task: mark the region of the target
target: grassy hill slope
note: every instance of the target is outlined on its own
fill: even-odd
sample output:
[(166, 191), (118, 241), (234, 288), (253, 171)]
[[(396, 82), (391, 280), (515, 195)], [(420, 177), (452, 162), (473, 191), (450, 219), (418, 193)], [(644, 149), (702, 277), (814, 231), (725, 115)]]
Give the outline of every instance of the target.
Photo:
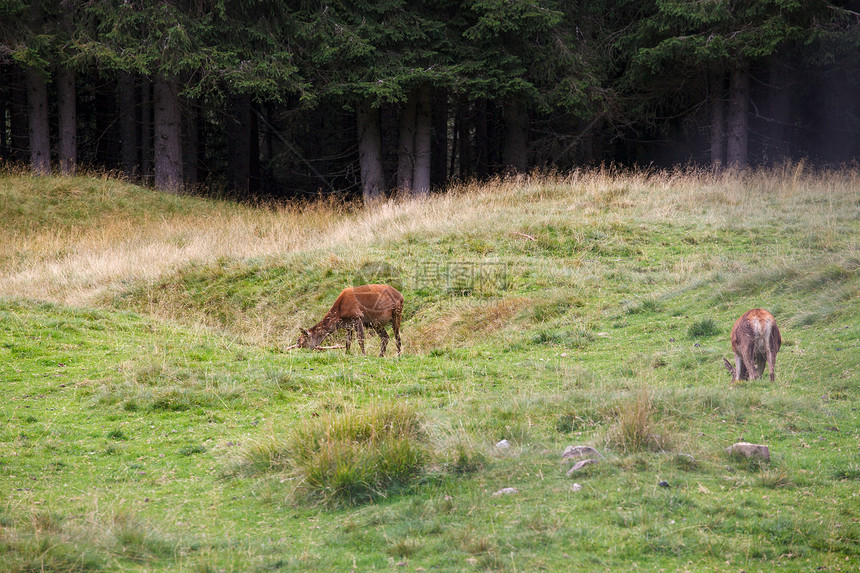
[[(11, 571), (184, 570), (192, 571), (347, 570), (613, 570), (623, 568), (717, 570), (770, 569), (850, 571), (860, 565), (858, 370), (860, 366), (860, 174), (854, 171), (806, 173), (796, 168), (723, 177), (699, 172), (645, 173), (580, 172), (564, 178), (526, 177), (463, 187), (425, 201), (394, 202), (371, 211), (326, 204), (260, 207), (161, 195), (106, 178), (41, 178), (0, 174), (0, 377), (6, 391), (0, 429), (0, 568)], [(284, 351), (302, 327), (319, 321), (342, 287), (362, 282), (394, 283), (406, 297), (403, 356), (377, 359), (375, 338), (366, 357), (332, 352)], [(731, 354), (727, 335), (735, 318), (753, 306), (772, 310), (784, 334), (775, 383), (759, 380), (732, 385), (720, 361)], [(605, 457), (569, 477), (561, 455), (566, 445), (594, 445)], [(770, 445), (771, 462), (738, 461), (723, 450), (740, 439)], [(518, 493), (492, 495), (507, 486)]]

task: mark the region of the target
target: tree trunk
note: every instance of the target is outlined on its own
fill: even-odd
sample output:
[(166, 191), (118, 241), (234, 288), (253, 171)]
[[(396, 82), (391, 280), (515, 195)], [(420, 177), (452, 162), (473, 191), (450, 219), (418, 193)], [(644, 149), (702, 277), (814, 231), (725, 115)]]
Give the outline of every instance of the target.
[(413, 194), (421, 196), (429, 195), (430, 188), (431, 166), (432, 134), (432, 116), (430, 86), (425, 84), (419, 88), (417, 96), (415, 143), (415, 158), (413, 182)]
[(749, 94), (749, 77), (746, 67), (740, 67), (731, 71), (730, 82), (727, 151), (727, 166), (737, 169), (742, 169), (748, 166), (748, 116)]
[(68, 68), (61, 68), (57, 73), (57, 85), (59, 132), (59, 140), (58, 145), (60, 172), (64, 175), (75, 175), (77, 166), (77, 123), (75, 77), (74, 71)]
[(448, 118), (448, 98), (447, 91), (443, 89), (435, 89), (432, 105), (433, 137), (431, 153), (431, 187), (438, 188), (443, 187), (447, 180), (447, 168)]
[(20, 68), (16, 65), (10, 64), (8, 88), (9, 92), (10, 147), (9, 154), (12, 162), (21, 164), (27, 160), (28, 144), (28, 125), (26, 81)]
[(371, 205), (385, 197), (384, 171), (383, 173), (381, 142), (379, 110), (373, 107), (369, 101), (364, 100), (358, 103), (356, 113), (359, 147), (359, 157), (361, 178), (362, 196), (365, 205)]
[(398, 147), (397, 151), (398, 159), (396, 182), (398, 192), (409, 194), (413, 189), (413, 181), (415, 162), (415, 145), (417, 101), (416, 92), (411, 92), (401, 111), (400, 117)]
[(448, 179), (453, 179), (456, 173), (459, 142), (460, 124), (462, 120), (462, 114), (460, 110), (460, 105), (458, 104), (455, 112), (452, 133), (452, 139), (450, 149), (450, 160), (448, 163)]
[(516, 172), (525, 172), (528, 167), (528, 138), (529, 120), (528, 111), (520, 98), (514, 98), (505, 103), (504, 114), (506, 131), (504, 149), (504, 163)]
[(469, 179), (473, 172), (473, 160), (471, 130), (471, 102), (464, 97), (460, 99), (458, 109), (459, 114), (458, 129), (459, 168), (459, 176), (461, 180), (465, 181)]
[(40, 72), (32, 68), (27, 68), (26, 72), (27, 94), (29, 121), (29, 139), (30, 159), (32, 171), (38, 175), (47, 175), (51, 173), (50, 156), (50, 143), (48, 113), (47, 87), (44, 78)]
[(770, 119), (765, 151), (767, 162), (771, 164), (779, 164), (791, 158), (791, 149), (790, 145), (792, 121), (791, 109), (792, 105), (792, 98), (793, 74), (790, 56), (783, 55), (784, 61), (776, 56), (772, 58), (769, 68), (769, 77), (768, 98)]
[(252, 105), (249, 108), (250, 112), (249, 119), (249, 131), (250, 129), (249, 142), (250, 146), (249, 153), (249, 172), (248, 191), (251, 196), (258, 194), (261, 186), (261, 170), (260, 155), (259, 124), (257, 114)]
[(149, 77), (145, 76), (141, 78), (141, 111), (140, 134), (140, 174), (142, 183), (148, 185), (152, 183), (153, 163), (153, 150), (154, 146), (153, 135), (153, 120), (152, 83)]
[(249, 95), (235, 95), (230, 98), (230, 107), (228, 117), (228, 137), (229, 151), (228, 182), (231, 189), (243, 196), (247, 196), (249, 191), (249, 184), (251, 161), (250, 125), (251, 103)]
[(10, 160), (10, 153), (7, 126), (7, 112), (10, 106), (10, 84), (6, 65), (0, 63), (0, 162), (5, 163)]
[(197, 142), (197, 160), (196, 164), (197, 174), (196, 178), (198, 182), (205, 184), (209, 176), (209, 171), (207, 167), (206, 155), (208, 142), (205, 126), (205, 121), (204, 110), (202, 106), (198, 106), (195, 111), (196, 119), (195, 123), (197, 132), (196, 140)]
[(139, 157), (140, 148), (138, 140), (138, 126), (136, 114), (137, 109), (135, 91), (135, 80), (133, 75), (128, 73), (121, 73), (118, 80), (119, 119), (122, 169), (125, 177), (132, 181), (136, 180), (140, 172)]
[(199, 182), (198, 177), (198, 159), (199, 147), (197, 121), (197, 115), (196, 111), (198, 106), (196, 101), (189, 101), (185, 111), (182, 115), (183, 123), (183, 165), (184, 180), (186, 188), (193, 190)]
[(725, 76), (721, 70), (712, 70), (709, 77), (710, 99), (710, 159), (711, 165), (717, 168), (724, 166), (726, 161), (725, 122)]
[(121, 147), (119, 139), (120, 135), (118, 128), (116, 90), (114, 85), (104, 82), (98, 82), (95, 87), (95, 109), (96, 131), (98, 133), (96, 149), (97, 161), (108, 170), (121, 168)]
[[(58, 154), (60, 173), (70, 176), (76, 174), (78, 149), (77, 140), (76, 74), (72, 68), (61, 65), (56, 74), (57, 87), (58, 115)], [(74, 29), (73, 24), (72, 2), (61, 2), (60, 26), (64, 33), (72, 35)]]
[(178, 81), (174, 78), (157, 77), (155, 81), (154, 98), (154, 104), (155, 142), (154, 146), (155, 158), (155, 188), (171, 193), (177, 193), (182, 189), (183, 179), (182, 167), (181, 116), (178, 92), (179, 92)]
[(489, 157), (488, 134), (488, 125), (487, 102), (486, 98), (480, 98), (476, 104), (477, 111), (476, 122), (476, 133), (475, 137), (476, 141), (476, 169), (477, 177), (481, 180), (485, 180), (489, 175)]

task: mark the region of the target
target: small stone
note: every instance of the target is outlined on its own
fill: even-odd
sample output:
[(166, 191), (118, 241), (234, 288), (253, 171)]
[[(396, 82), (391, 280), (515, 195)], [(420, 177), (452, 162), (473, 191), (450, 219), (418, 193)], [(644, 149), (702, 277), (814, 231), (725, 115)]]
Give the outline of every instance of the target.
[(500, 440), (495, 446), (500, 449), (506, 449), (510, 448), (511, 445), (509, 441), (505, 439)]
[(758, 458), (767, 461), (770, 459), (769, 450), (768, 446), (749, 443), (747, 442), (738, 442), (725, 449), (727, 453), (749, 458)]
[(563, 451), (562, 459), (577, 458), (591, 456), (596, 456), (603, 457), (597, 450), (589, 446), (569, 446)]
[(667, 488), (669, 487), (669, 483), (667, 481), (663, 480), (658, 482), (658, 486), (662, 487)]
[(580, 461), (573, 465), (567, 473), (567, 476), (569, 476), (585, 467), (585, 466), (598, 463), (598, 461), (594, 459), (585, 459)]
[(580, 491), (583, 487), (582, 485), (578, 483), (574, 483), (571, 487), (571, 491)]
[(510, 487), (500, 489), (492, 494), (494, 496), (498, 496), (514, 494), (520, 493), (519, 492), (516, 488)]

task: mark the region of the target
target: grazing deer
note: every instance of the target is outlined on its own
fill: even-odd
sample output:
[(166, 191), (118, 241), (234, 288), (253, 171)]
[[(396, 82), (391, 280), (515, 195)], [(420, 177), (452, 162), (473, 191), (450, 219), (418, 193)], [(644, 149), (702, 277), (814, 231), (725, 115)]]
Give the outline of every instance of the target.
[(752, 309), (743, 314), (734, 324), (731, 333), (731, 343), (735, 358), (735, 366), (724, 358), (725, 367), (732, 373), (732, 381), (745, 380), (754, 380), (763, 375), (765, 360), (769, 366), (770, 381), (775, 381), (775, 367), (776, 355), (781, 345), (781, 334), (771, 313), (762, 309)]
[(346, 352), (350, 351), (353, 332), (357, 331), (359, 344), (363, 355), (365, 351), (365, 326), (373, 328), (381, 339), (380, 357), (384, 355), (389, 338), (384, 326), (391, 324), (395, 339), (398, 355), (401, 351), (400, 326), (404, 299), (400, 292), (391, 286), (379, 284), (370, 284), (361, 286), (345, 288), (340, 294), (329, 311), (321, 321), (309, 329), (300, 329), (301, 334), (296, 344), (290, 348), (300, 347), (313, 349), (319, 346), (326, 337), (339, 329), (347, 329)]

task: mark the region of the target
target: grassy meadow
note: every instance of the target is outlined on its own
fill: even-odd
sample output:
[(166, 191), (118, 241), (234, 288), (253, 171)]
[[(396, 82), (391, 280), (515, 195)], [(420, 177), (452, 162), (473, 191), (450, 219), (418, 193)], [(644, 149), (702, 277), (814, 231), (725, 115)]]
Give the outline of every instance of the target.
[[(860, 171), (812, 171), (801, 165), (724, 175), (692, 170), (630, 173), (604, 169), (465, 184), (427, 200), (395, 200), (370, 210), (334, 202), (256, 206), (158, 193), (100, 175), (63, 178), (0, 172), (0, 526), (0, 571), (256, 571), (857, 571), (860, 563)], [(405, 294), (402, 356), (378, 358), (378, 338), (368, 338), (368, 354), (288, 349), (302, 328), (320, 320), (343, 287), (366, 282), (388, 282)], [(732, 383), (721, 359), (732, 357), (728, 334), (735, 318), (755, 306), (772, 311), (783, 333), (776, 378)], [(561, 454), (567, 445), (592, 445), (603, 457), (571, 475)], [(769, 445), (770, 462), (732, 458), (724, 449), (740, 440)]]

